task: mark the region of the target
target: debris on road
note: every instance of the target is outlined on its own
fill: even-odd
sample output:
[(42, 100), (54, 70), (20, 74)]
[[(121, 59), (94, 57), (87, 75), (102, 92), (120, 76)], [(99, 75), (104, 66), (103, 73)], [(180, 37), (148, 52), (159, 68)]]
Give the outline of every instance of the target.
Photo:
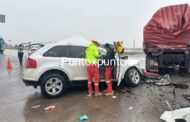
[(42, 106), (40, 105), (34, 105), (36, 106), (31, 106), (31, 109), (36, 109)]
[[(165, 121), (166, 122), (190, 122), (190, 108), (184, 108), (180, 109), (172, 111), (166, 111), (161, 115), (160, 119)], [(179, 121), (180, 120), (182, 121)]]
[(130, 109), (128, 110), (131, 110), (135, 107), (132, 106), (128, 108)]
[(83, 115), (79, 117), (80, 122), (83, 121), (89, 120), (89, 117), (87, 115)]
[(171, 106), (167, 100), (166, 103), (168, 106), (169, 110), (172, 110)]
[(169, 75), (163, 75), (165, 76), (161, 76), (159, 81), (154, 83), (156, 84), (155, 85), (161, 86), (165, 86), (170, 84), (171, 82), (170, 83), (170, 79)]
[(171, 85), (175, 87), (176, 88), (184, 89), (188, 89), (190, 87), (188, 85), (184, 84), (172, 83)]
[(116, 99), (118, 97), (116, 96), (112, 96), (113, 99)]
[(190, 102), (190, 95), (182, 95), (186, 100)]
[(57, 107), (55, 106), (49, 106), (44, 109), (44, 110), (48, 111), (53, 110)]
[(144, 74), (145, 82), (148, 83), (154, 83), (155, 85), (162, 86), (168, 85), (172, 82), (170, 82), (170, 78), (168, 74), (162, 76), (162, 75), (150, 72), (145, 72)]

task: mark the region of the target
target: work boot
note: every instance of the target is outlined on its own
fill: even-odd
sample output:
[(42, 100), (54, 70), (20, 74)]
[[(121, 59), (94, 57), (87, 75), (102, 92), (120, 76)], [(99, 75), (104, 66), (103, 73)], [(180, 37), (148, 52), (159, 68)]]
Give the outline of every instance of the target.
[(107, 96), (113, 96), (114, 95), (114, 91), (110, 92), (108, 92), (104, 95)]
[(95, 95), (94, 96), (96, 97), (104, 95), (100, 92), (99, 93), (95, 93)]
[(102, 91), (104, 92), (102, 93), (107, 93), (107, 89)]
[(93, 94), (93, 92), (90, 92), (86, 95), (89, 97), (91, 97)]

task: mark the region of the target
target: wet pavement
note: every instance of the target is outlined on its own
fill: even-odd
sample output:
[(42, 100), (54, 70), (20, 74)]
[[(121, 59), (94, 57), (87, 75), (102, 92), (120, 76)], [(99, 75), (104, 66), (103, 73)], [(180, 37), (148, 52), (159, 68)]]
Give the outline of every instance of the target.
[[(143, 83), (139, 86), (134, 88), (126, 87), (121, 88), (128, 91), (124, 92), (120, 92), (115, 89), (116, 100), (111, 97), (101, 96), (103, 97), (86, 97), (86, 87), (73, 87), (69, 89), (65, 95), (60, 98), (56, 99), (48, 99), (41, 95), (40, 88), (36, 89), (32, 87), (26, 87), (22, 81), (21, 76), (22, 68), (20, 68), (18, 60), (16, 51), (6, 50), (4, 55), (0, 54), (0, 121), (3, 122), (75, 122), (79, 121), (79, 116), (85, 114), (89, 116), (88, 122), (162, 122), (159, 118), (164, 111), (169, 109), (166, 103), (167, 100), (171, 104), (171, 108), (174, 109), (190, 106), (190, 103), (181, 96), (183, 94), (190, 94), (190, 89), (185, 89), (175, 88), (175, 101), (173, 93), (174, 86), (156, 86), (151, 84), (147, 84)], [(190, 74), (185, 74), (173, 73), (170, 75), (172, 83), (182, 83), (186, 84), (190, 87)], [(6, 69), (7, 57), (10, 57), (13, 64), (13, 69), (9, 70)], [(51, 111), (46, 111), (43, 109), (51, 105), (55, 105), (57, 107)]]

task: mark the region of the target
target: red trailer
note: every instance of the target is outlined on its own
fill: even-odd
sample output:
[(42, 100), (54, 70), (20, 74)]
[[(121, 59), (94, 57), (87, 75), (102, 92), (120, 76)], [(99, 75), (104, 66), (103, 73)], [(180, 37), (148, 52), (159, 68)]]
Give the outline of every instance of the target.
[(147, 71), (157, 72), (161, 70), (161, 69), (178, 67), (180, 69), (184, 69), (189, 72), (190, 72), (190, 6), (187, 4), (182, 4), (178, 5), (175, 5), (164, 7), (160, 9), (155, 13), (147, 24), (144, 28), (144, 41), (143, 43), (144, 47), (144, 51), (146, 54), (146, 67)]

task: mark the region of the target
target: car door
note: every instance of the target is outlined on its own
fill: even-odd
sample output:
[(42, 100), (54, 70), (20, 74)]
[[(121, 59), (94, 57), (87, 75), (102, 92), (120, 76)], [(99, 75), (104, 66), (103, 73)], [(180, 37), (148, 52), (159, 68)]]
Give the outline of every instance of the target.
[[(117, 62), (118, 62), (119, 57), (115, 47), (113, 44), (112, 47), (116, 53), (115, 55), (115, 59), (116, 59), (114, 63), (114, 65), (112, 75), (112, 80), (114, 81), (118, 81), (119, 73), (118, 75), (119, 71), (118, 72), (119, 68), (118, 66), (119, 66)], [(105, 81), (105, 66), (103, 65), (104, 66), (100, 65), (99, 68), (100, 75), (101, 77), (101, 81)], [(100, 58), (103, 58), (106, 54), (106, 50), (102, 48), (99, 48)]]
[(64, 70), (69, 74), (70, 78), (70, 80), (74, 81), (79, 80), (77, 81), (82, 80), (87, 80), (88, 76), (87, 75), (87, 69), (85, 63), (85, 53), (86, 47), (82, 46), (78, 46), (68, 45), (64, 50), (63, 48), (62, 61), (62, 66), (63, 70)]
[(115, 80), (119, 83), (117, 84), (118, 86), (121, 82), (121, 78), (120, 80), (121, 74), (120, 72), (121, 66), (120, 62), (121, 58), (119, 51), (118, 53), (117, 47), (115, 42), (113, 42), (113, 47), (116, 53), (115, 55), (116, 63), (115, 64), (117, 65), (115, 65), (113, 70), (114, 72), (113, 76), (114, 74), (115, 76)]

